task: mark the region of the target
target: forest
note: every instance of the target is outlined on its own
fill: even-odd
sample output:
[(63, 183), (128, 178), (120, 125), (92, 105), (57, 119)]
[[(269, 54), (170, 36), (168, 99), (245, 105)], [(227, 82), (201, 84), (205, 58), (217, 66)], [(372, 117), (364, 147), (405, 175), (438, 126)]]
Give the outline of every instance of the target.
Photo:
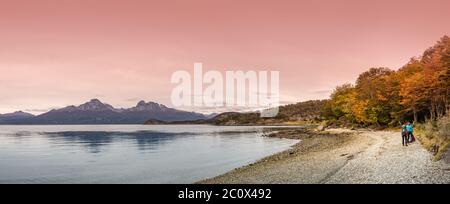
[(419, 57), (414, 57), (405, 65), (396, 71), (383, 67), (371, 68), (367, 71), (359, 75), (355, 84), (344, 84), (336, 87), (330, 97), (330, 99), (324, 106), (322, 110), (322, 116), (331, 123), (340, 125), (351, 124), (361, 126), (371, 126), (378, 127), (397, 126), (405, 121), (416, 122), (421, 122), (437, 120), (449, 113), (450, 109), (449, 103), (450, 75), (450, 37), (444, 36), (433, 46), (424, 51), (423, 55)]
[(418, 137), (422, 145), (433, 153), (436, 159), (440, 159), (450, 146), (450, 108), (449, 104), (450, 98), (449, 92), (450, 88), (450, 40), (449, 36), (444, 36), (433, 46), (424, 51), (423, 56), (411, 58), (407, 64), (395, 71), (385, 67), (372, 68), (360, 75), (354, 84), (345, 84), (337, 86), (323, 107), (321, 115), (328, 126), (363, 127), (380, 128), (399, 127), (406, 122), (413, 122)]

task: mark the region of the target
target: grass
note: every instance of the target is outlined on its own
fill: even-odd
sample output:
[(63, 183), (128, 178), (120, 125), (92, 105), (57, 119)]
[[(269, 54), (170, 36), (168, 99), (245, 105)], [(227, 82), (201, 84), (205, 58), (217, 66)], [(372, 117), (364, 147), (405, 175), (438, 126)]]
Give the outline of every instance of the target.
[(310, 121), (286, 121), (288, 122), (283, 122), (283, 125), (292, 126), (296, 126), (311, 125), (316, 125), (320, 124), (318, 122)]
[(446, 116), (436, 121), (429, 121), (423, 124), (418, 125), (416, 129), (416, 135), (419, 140), (424, 147), (428, 150), (434, 154), (434, 160), (440, 160), (445, 152), (447, 151), (450, 146), (450, 116)]

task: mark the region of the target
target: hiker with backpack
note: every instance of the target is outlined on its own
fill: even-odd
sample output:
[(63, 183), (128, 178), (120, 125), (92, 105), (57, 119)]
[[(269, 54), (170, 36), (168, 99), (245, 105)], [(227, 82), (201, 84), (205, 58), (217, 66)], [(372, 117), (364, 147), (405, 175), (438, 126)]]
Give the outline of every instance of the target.
[(410, 143), (415, 141), (415, 138), (413, 134), (414, 128), (412, 123), (408, 122), (406, 126), (406, 127), (408, 134), (408, 142), (410, 142)]
[(405, 122), (402, 126), (402, 133), (401, 131), (402, 139), (402, 145), (404, 146), (408, 146), (409, 139), (408, 136), (409, 135), (407, 129), (407, 125)]

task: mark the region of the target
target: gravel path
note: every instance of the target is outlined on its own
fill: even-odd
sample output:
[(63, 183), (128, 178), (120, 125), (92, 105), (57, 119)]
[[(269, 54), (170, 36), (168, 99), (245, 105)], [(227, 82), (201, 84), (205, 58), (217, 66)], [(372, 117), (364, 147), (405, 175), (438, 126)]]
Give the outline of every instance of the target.
[[(431, 160), (432, 155), (424, 149), (416, 142), (407, 147), (401, 146), (401, 137), (396, 132), (378, 131), (352, 131), (351, 134), (330, 136), (316, 136), (304, 139), (290, 151), (269, 157), (251, 165), (237, 169), (220, 176), (202, 181), (200, 183), (317, 183), (443, 183), (450, 184), (450, 165), (443, 161), (435, 162)], [(339, 134), (349, 130), (336, 129), (327, 131), (330, 133)]]
[(450, 184), (450, 166), (442, 161), (436, 162), (432, 162), (432, 155), (428, 152), (417, 142), (412, 143), (407, 147), (401, 146), (401, 139), (398, 133), (392, 132), (378, 131), (376, 132), (365, 132), (360, 136), (373, 138), (375, 142), (371, 146), (361, 153), (357, 155), (344, 166), (326, 180), (326, 183), (387, 183), (391, 184), (406, 183), (443, 183)]

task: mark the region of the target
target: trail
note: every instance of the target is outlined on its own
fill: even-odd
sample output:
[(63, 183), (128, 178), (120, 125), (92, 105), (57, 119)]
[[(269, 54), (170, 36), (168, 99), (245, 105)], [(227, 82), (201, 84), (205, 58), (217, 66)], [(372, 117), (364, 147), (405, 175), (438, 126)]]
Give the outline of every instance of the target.
[[(220, 176), (200, 182), (201, 183), (320, 183), (328, 184), (330, 183), (349, 184), (355, 183), (396, 184), (437, 183), (450, 184), (450, 166), (448, 162), (440, 161), (432, 161), (432, 155), (421, 146), (417, 141), (406, 147), (402, 146), (400, 133), (385, 131), (353, 131), (353, 135), (350, 139), (322, 138), (299, 142), (304, 145), (314, 147), (312, 150), (299, 153), (280, 158), (276, 156), (230, 172)], [(349, 130), (336, 129), (327, 131), (336, 132)], [(304, 148), (300, 145), (293, 150)]]
[(374, 132), (365, 132), (360, 135), (363, 137), (369, 137), (376, 141), (364, 151), (357, 155), (338, 171), (327, 179), (325, 183), (381, 183), (398, 184), (406, 183), (410, 184), (421, 183), (443, 183), (450, 184), (450, 166), (442, 161), (432, 162), (432, 155), (421, 146), (419, 142), (415, 142), (406, 147), (401, 145), (401, 139), (398, 133), (383, 131), (378, 131)]

